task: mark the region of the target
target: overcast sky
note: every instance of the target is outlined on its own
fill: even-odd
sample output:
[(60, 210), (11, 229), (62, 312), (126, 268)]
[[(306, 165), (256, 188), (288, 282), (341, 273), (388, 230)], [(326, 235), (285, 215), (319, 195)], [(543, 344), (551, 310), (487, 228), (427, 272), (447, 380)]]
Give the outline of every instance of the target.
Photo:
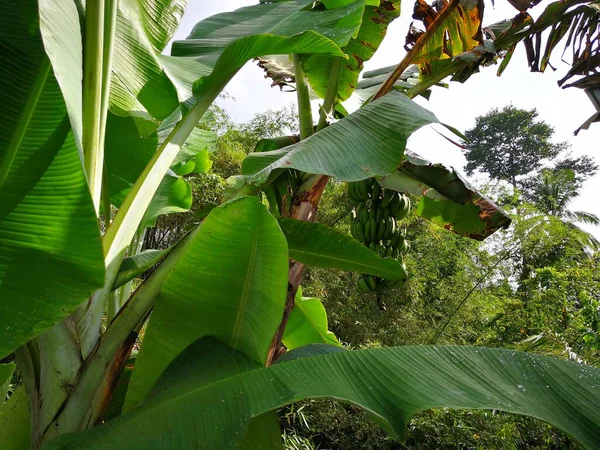
[[(572, 132), (594, 113), (595, 109), (584, 92), (576, 88), (560, 89), (556, 82), (571, 67), (560, 59), (561, 47), (557, 48), (551, 62), (557, 69), (555, 73), (550, 68), (543, 74), (530, 72), (527, 66), (525, 53), (521, 45), (502, 76), (496, 77), (497, 66), (483, 68), (479, 74), (474, 74), (465, 84), (451, 83), (449, 89), (435, 88), (429, 101), (422, 99), (417, 100), (437, 115), (440, 120), (463, 131), (472, 127), (476, 117), (496, 107), (500, 108), (509, 104), (526, 109), (537, 108), (540, 118), (555, 127), (555, 140), (570, 142), (574, 155), (591, 155), (600, 164), (599, 144), (600, 140), (600, 123), (592, 125), (589, 130), (582, 130), (576, 138)], [(232, 81), (225, 89), (236, 101), (219, 101), (236, 121), (247, 121), (256, 113), (270, 108), (276, 109), (295, 101), (295, 93), (281, 93), (278, 88), (270, 88), (270, 81), (264, 79), (262, 70), (250, 62)], [(404, 37), (410, 24), (414, 0), (403, 0), (401, 17), (392, 23), (383, 44), (372, 59), (365, 64), (365, 71), (398, 63), (404, 55)], [(442, 162), (460, 169), (466, 162), (459, 148), (449, 143), (428, 126), (413, 134), (409, 141), (409, 148), (434, 162)], [(175, 38), (184, 39), (196, 23), (211, 15), (258, 3), (258, 0), (189, 0), (188, 8)], [(588, 211), (600, 216), (600, 174), (586, 183), (581, 196), (573, 202), (572, 209)], [(497, 0), (495, 7), (486, 0), (484, 25), (514, 16), (518, 12), (505, 0)], [(549, 1), (545, 0), (530, 12), (535, 17), (540, 14)], [(600, 230), (596, 227), (585, 227), (599, 238)], [(441, 126), (440, 131), (447, 133)]]

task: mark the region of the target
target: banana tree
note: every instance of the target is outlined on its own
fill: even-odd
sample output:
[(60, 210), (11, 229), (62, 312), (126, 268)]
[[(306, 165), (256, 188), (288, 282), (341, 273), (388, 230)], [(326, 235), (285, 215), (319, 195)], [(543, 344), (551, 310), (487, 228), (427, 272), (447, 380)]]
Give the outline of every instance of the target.
[[(318, 299), (304, 299), (299, 290), (305, 264), (354, 271), (400, 285), (407, 275), (400, 259), (379, 254), (344, 233), (314, 222), (317, 207), (330, 177), (373, 189), (363, 197), (396, 205), (399, 191), (422, 195), (418, 213), (464, 236), (482, 239), (510, 222), (500, 210), (448, 169), (405, 153), (407, 138), (420, 127), (439, 122), (435, 116), (386, 83), (371, 102), (349, 115), (339, 104), (354, 91), (363, 62), (373, 55), (390, 21), (399, 16), (399, 0), (292, 0), (262, 4), (211, 17), (196, 25), (187, 39), (173, 44), (172, 56), (162, 54), (182, 18), (186, 0), (25, 0), (17, 3), (1, 0), (0, 41), (2, 47), (0, 169), (0, 449), (77, 448), (283, 448), (275, 410), (303, 398), (329, 396), (361, 406), (389, 433), (402, 440), (406, 423), (417, 410), (439, 407), (498, 409), (537, 417), (556, 425), (590, 448), (599, 445), (600, 370), (566, 361), (502, 350), (464, 347), (413, 347), (345, 352), (327, 329), (326, 313)], [(238, 70), (250, 59), (270, 60), (274, 56), (291, 63), (298, 102), (300, 135), (262, 140), (232, 180), (223, 202), (171, 249), (140, 252), (143, 234), (159, 215), (185, 210), (192, 202), (184, 174), (210, 169), (209, 155), (216, 138), (201, 123), (210, 120), (210, 106)], [(395, 221), (376, 217), (368, 217), (373, 242)], [(313, 122), (310, 93), (322, 98), (317, 126)], [(133, 291), (131, 280), (152, 267), (154, 271)], [(14, 387), (4, 403), (8, 384)]]

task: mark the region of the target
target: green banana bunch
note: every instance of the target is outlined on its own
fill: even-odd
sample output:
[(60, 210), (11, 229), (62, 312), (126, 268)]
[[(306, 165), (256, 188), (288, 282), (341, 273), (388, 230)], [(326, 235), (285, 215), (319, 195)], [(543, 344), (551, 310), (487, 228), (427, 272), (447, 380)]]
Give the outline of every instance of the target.
[(391, 215), (397, 220), (402, 220), (407, 215), (410, 210), (411, 205), (410, 200), (407, 196), (397, 193), (390, 201), (389, 206)]
[[(403, 266), (402, 255), (406, 254), (410, 248), (408, 242), (405, 238), (405, 230), (399, 229), (398, 222), (404, 218), (410, 210), (410, 201), (408, 197), (393, 190), (383, 189), (373, 178), (361, 181), (348, 183), (347, 193), (350, 199), (357, 204), (352, 213), (351, 234), (356, 239), (375, 253), (382, 257), (389, 257), (399, 260)], [(357, 287), (361, 292), (367, 293), (386, 289), (394, 289), (403, 285), (404, 280), (386, 280), (370, 275), (363, 274), (358, 278)]]
[(376, 277), (369, 275), (364, 275), (364, 274), (359, 277), (357, 284), (358, 289), (362, 292), (367, 293), (374, 292), (377, 288), (377, 284)]
[(370, 179), (360, 181), (348, 183), (348, 195), (351, 200), (357, 203), (362, 203), (370, 198), (370, 191), (373, 185), (374, 180)]

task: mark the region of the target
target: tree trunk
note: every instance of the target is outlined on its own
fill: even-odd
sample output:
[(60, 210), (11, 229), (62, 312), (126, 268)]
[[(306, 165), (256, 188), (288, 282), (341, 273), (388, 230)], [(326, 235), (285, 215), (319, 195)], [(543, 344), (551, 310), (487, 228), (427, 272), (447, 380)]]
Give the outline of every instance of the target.
[[(314, 222), (320, 200), (330, 178), (323, 175), (312, 175), (300, 188), (293, 200), (290, 210), (290, 217), (295, 219), (310, 222)], [(284, 311), (281, 323), (274, 337), (268, 353), (266, 366), (269, 366), (280, 356), (285, 353), (285, 349), (282, 345), (282, 339), (290, 314), (293, 309), (296, 295), (299, 286), (306, 266), (296, 261), (290, 261), (290, 265), (288, 281), (288, 289)]]

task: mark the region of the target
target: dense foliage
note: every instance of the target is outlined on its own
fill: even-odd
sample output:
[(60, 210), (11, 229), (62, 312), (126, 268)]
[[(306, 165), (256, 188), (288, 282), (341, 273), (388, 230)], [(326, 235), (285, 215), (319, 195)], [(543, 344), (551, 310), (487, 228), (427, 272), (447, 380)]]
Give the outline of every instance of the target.
[[(303, 295), (322, 300), (328, 314), (329, 328), (345, 346), (352, 348), (375, 348), (383, 346), (433, 344), (478, 345), (519, 349), (600, 364), (600, 281), (597, 277), (600, 262), (596, 256), (590, 257), (581, 247), (582, 232), (557, 218), (553, 211), (544, 209), (543, 196), (538, 203), (520, 204), (519, 214), (515, 212), (512, 232), (505, 232), (488, 246), (447, 232), (413, 215), (402, 221), (412, 250), (403, 258), (411, 275), (401, 289), (365, 294), (356, 289), (358, 274), (314, 268), (308, 268), (303, 281)], [(439, 410), (420, 413), (411, 421), (407, 442), (401, 445), (387, 436), (358, 408), (328, 400), (311, 400), (280, 411), (280, 420), (286, 431), (286, 449), (398, 449), (481, 448), (513, 449), (522, 448), (552, 449), (579, 448), (577, 444), (555, 428), (536, 420), (494, 411), (490, 412)], [(222, 134), (212, 155), (214, 172), (223, 181), (230, 173), (218, 164), (253, 135), (254, 124), (268, 116), (272, 127), (286, 128), (281, 113), (268, 112), (245, 124), (226, 122), (228, 130), (236, 130), (234, 135)], [(316, 220), (349, 234), (352, 223), (351, 211), (355, 204), (348, 196), (345, 183), (332, 182), (320, 204)], [(212, 192), (207, 178), (199, 181), (194, 189), (198, 194)], [(518, 281), (515, 277), (524, 259), (529, 262), (528, 276)], [(171, 229), (179, 216), (167, 216), (158, 228)], [(544, 176), (547, 169), (541, 169), (530, 174), (533, 179)], [(239, 158), (232, 172), (238, 172), (243, 158)]]
[[(334, 398), (363, 409), (386, 432), (385, 445), (405, 440), (414, 414), (433, 409), (433, 417), (453, 409), (502, 411), (540, 419), (555, 426), (584, 447), (597, 447), (600, 430), (600, 369), (594, 367), (598, 338), (595, 240), (568, 220), (594, 216), (568, 210), (569, 201), (596, 167), (588, 160), (564, 157), (559, 164), (565, 175), (554, 179), (544, 171), (529, 179), (539, 186), (528, 205), (515, 190), (505, 211), (469, 184), (456, 170), (429, 162), (405, 147), (411, 135), (421, 127), (441, 123), (435, 114), (412, 100), (451, 74), (463, 82), (480, 67), (503, 57), (502, 70), (519, 41), (526, 45), (530, 64), (544, 68), (554, 46), (570, 28), (574, 68), (588, 87), (594, 46), (581, 55), (582, 29), (597, 25), (598, 7), (575, 0), (552, 3), (535, 23), (524, 10), (512, 20), (483, 28), (483, 1), (417, 2), (415, 14), (426, 30), (409, 29), (404, 60), (359, 85), (360, 72), (384, 39), (388, 25), (400, 15), (400, 0), (293, 0), (266, 2), (205, 18), (164, 54), (183, 16), (187, 0), (0, 0), (0, 60), (0, 298), (0, 447), (4, 450), (140, 448), (277, 449), (283, 446), (278, 409), (318, 398)], [(297, 109), (266, 112), (247, 124), (233, 125), (214, 104), (240, 68), (255, 59), (275, 85), (294, 87)], [(287, 444), (313, 439), (287, 424)], [(362, 105), (350, 112), (341, 103), (356, 93)], [(539, 54), (541, 33), (552, 27), (544, 55)], [(535, 426), (530, 434), (545, 439), (554, 429)], [(540, 162), (528, 161), (524, 170), (539, 168)], [(566, 13), (576, 25), (562, 23)], [(445, 130), (460, 135), (449, 123)]]

